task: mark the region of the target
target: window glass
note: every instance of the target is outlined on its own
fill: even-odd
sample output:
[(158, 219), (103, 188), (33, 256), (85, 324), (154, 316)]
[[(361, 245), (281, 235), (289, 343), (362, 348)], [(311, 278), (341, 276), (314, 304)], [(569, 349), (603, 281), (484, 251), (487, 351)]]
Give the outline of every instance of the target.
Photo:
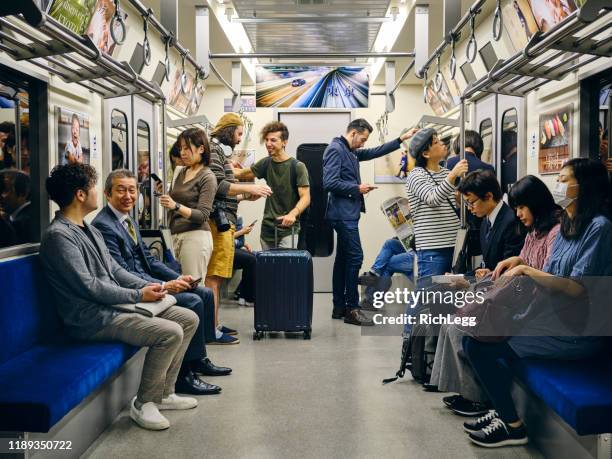
[(517, 117), (517, 113), (516, 109), (510, 109), (503, 114), (502, 121), (501, 150), (501, 184), (503, 193), (507, 193), (512, 184), (516, 183), (517, 177), (517, 136), (518, 132)]
[(150, 173), (151, 169), (150, 136), (150, 130), (149, 125), (140, 119), (137, 124), (137, 172), (139, 192), (138, 219), (139, 225), (141, 229), (152, 229), (152, 211), (151, 186)]
[(111, 169), (113, 170), (127, 167), (127, 160), (129, 152), (128, 131), (128, 125), (127, 116), (121, 111), (114, 109), (111, 115), (111, 129), (112, 151)]
[(32, 194), (30, 177), (32, 156), (30, 145), (29, 92), (14, 84), (5, 83), (0, 80), (0, 248), (38, 241), (38, 225), (33, 222), (33, 210), (31, 204), (31, 198)]
[(599, 105), (598, 128), (598, 140), (599, 146), (598, 155), (600, 160), (606, 164), (608, 171), (612, 171), (612, 158), (609, 140), (609, 131), (612, 124), (610, 117), (610, 112), (612, 105), (612, 85), (607, 85), (600, 90)]
[(483, 142), (483, 152), (480, 160), (493, 165), (491, 152), (492, 146), (492, 129), (493, 125), (490, 119), (486, 119), (481, 122), (479, 129), (479, 134), (481, 135)]

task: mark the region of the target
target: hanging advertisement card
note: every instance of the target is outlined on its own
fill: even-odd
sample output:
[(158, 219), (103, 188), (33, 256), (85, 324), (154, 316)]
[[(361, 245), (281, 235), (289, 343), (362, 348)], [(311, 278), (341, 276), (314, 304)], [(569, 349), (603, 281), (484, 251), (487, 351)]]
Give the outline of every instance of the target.
[(58, 164), (63, 165), (81, 163), (90, 164), (90, 125), (89, 116), (72, 111), (62, 107), (55, 107), (56, 119), (56, 135), (58, 148), (57, 153)]
[(539, 173), (544, 174), (557, 173), (561, 170), (563, 163), (571, 157), (571, 138), (573, 105), (569, 105), (547, 114), (540, 115), (539, 122), (539, 148), (538, 157)]

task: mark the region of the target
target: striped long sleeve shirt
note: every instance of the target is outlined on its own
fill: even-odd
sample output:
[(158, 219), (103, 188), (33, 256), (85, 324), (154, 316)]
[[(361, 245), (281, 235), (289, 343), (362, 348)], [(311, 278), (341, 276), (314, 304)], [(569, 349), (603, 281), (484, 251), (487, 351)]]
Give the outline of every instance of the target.
[(406, 184), (407, 196), (409, 200), (414, 228), (416, 246), (417, 250), (425, 250), (454, 247), (457, 232), (460, 227), (460, 222), (454, 209), (454, 195), (455, 187), (449, 183), (446, 179), (450, 172), (447, 168), (442, 168), (437, 172), (430, 171), (431, 177), (424, 168), (415, 167), (408, 176)]

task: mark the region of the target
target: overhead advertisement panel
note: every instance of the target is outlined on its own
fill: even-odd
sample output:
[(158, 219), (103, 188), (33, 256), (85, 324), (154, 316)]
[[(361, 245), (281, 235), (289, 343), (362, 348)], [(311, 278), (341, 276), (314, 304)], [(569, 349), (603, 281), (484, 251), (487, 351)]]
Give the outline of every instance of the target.
[(369, 68), (365, 66), (322, 66), (290, 65), (257, 65), (256, 70), (256, 107), (306, 108), (364, 108), (368, 106), (369, 94)]

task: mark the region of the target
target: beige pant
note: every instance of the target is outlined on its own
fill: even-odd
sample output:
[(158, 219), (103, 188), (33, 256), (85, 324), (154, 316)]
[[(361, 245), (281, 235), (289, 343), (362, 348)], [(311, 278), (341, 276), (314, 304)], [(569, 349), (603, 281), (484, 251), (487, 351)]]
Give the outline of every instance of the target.
[(137, 397), (140, 402), (145, 403), (150, 402), (161, 403), (161, 399), (175, 392), (175, 385), (185, 352), (197, 328), (199, 321), (198, 316), (192, 311), (182, 307), (172, 306), (156, 317), (147, 317), (143, 315), (134, 313), (120, 313), (105, 327), (90, 339), (97, 341), (118, 341), (136, 346), (149, 348), (146, 355)]
[(207, 272), (207, 267), (210, 260), (213, 249), (213, 239), (210, 231), (200, 230), (195, 230), (173, 235), (173, 244), (177, 258), (182, 268), (182, 274), (191, 276), (202, 279), (200, 285), (204, 287), (204, 282)]
[[(286, 249), (297, 248), (297, 239), (298, 239), (297, 235), (294, 237), (290, 235), (280, 238), (276, 247), (274, 245), (267, 242), (262, 239), (260, 239), (261, 246), (263, 251), (269, 250), (275, 248), (281, 248)], [(296, 239), (292, 242), (292, 241), (293, 239)]]

